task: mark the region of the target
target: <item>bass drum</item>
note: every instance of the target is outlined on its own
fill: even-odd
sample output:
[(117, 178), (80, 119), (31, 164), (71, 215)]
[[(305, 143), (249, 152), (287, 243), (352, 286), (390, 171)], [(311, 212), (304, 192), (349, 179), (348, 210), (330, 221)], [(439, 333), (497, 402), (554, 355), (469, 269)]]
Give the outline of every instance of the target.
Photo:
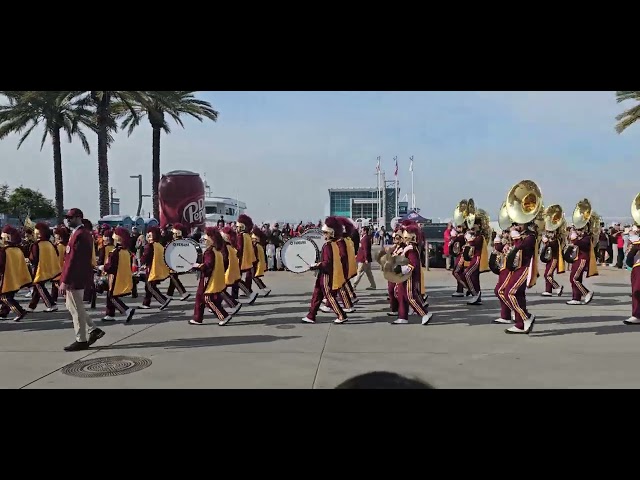
[(319, 251), (321, 251), (325, 243), (323, 232), (320, 228), (310, 228), (303, 233), (300, 237), (309, 239), (314, 242)]
[(179, 239), (171, 242), (166, 246), (164, 256), (165, 262), (169, 269), (178, 274), (182, 274), (190, 272), (193, 268), (193, 264), (198, 263), (199, 253), (201, 250), (198, 243), (191, 239)]
[(302, 237), (293, 237), (283, 244), (281, 251), (281, 259), (282, 263), (287, 270), (296, 273), (303, 273), (311, 270), (311, 266), (315, 264), (319, 261), (320, 255), (319, 249), (314, 242), (310, 239)]

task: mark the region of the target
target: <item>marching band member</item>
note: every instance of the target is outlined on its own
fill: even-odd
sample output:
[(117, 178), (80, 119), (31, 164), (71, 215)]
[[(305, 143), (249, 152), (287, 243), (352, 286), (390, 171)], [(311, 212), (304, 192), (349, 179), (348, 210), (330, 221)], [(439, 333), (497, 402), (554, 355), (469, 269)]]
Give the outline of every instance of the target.
[(477, 217), (472, 228), (467, 230), (464, 237), (466, 241), (462, 251), (462, 256), (465, 262), (464, 277), (467, 285), (472, 297), (467, 303), (469, 305), (482, 305), (481, 297), (480, 274), (488, 271), (488, 260), (485, 239), (480, 230), (481, 226), (481, 219)]
[[(346, 284), (346, 279), (348, 278), (349, 270), (347, 247), (343, 237), (344, 228), (340, 222), (339, 217), (335, 217), (341, 227), (335, 234), (335, 242), (337, 246), (341, 264), (343, 269), (343, 275), (345, 280), (340, 288), (335, 290), (334, 295), (337, 301), (338, 297), (342, 302), (344, 312), (349, 313), (355, 312), (353, 302), (345, 286)], [(329, 299), (325, 297), (319, 310), (329, 314), (332, 310), (328, 305)]]
[(500, 317), (494, 320), (494, 323), (505, 324), (512, 324), (512, 308), (508, 302), (506, 288), (511, 278), (512, 273), (507, 266), (507, 262), (504, 260), (508, 255), (513, 245), (510, 233), (509, 231), (503, 231), (500, 236), (496, 235), (494, 242), (494, 247), (497, 253), (502, 256), (502, 261), (496, 267), (498, 270), (498, 280), (494, 292), (500, 303)]
[[(226, 286), (232, 288), (241, 281), (241, 275), (239, 261), (237, 251), (234, 246), (237, 244), (237, 236), (235, 231), (232, 227), (228, 226), (221, 229), (221, 235), (225, 243), (225, 247), (222, 252), (225, 270), (225, 278)], [(232, 310), (231, 315), (235, 315), (241, 308), (242, 304), (237, 301), (238, 300), (228, 293), (227, 288), (223, 291), (219, 293), (223, 300)]]
[(426, 243), (422, 229), (417, 222), (410, 220), (405, 220), (401, 222), (402, 227), (409, 225), (413, 225), (418, 228), (419, 234), (417, 238), (417, 249), (421, 262), (420, 288), (419, 290), (425, 307), (429, 306), (427, 302), (428, 295), (426, 294), (425, 271), (427, 268), (428, 256), (428, 252), (425, 247)]
[(452, 239), (450, 245), (450, 251), (454, 252), (455, 258), (455, 263), (452, 268), (452, 274), (456, 281), (456, 291), (451, 297), (465, 297), (465, 289), (467, 296), (471, 295), (470, 288), (467, 284), (465, 273), (465, 262), (462, 253), (463, 246), (465, 243), (466, 226), (460, 225), (456, 227), (456, 235), (452, 235)]
[(264, 283), (262, 279), (267, 268), (264, 247), (266, 243), (266, 236), (264, 232), (257, 227), (254, 227), (251, 235), (254, 252), (256, 259), (254, 263), (254, 271), (253, 280), (261, 291), (262, 289), (264, 297), (267, 297), (271, 291)]
[(352, 285), (351, 279), (357, 276), (357, 265), (355, 247), (353, 240), (353, 238), (357, 232), (355, 227), (351, 221), (345, 217), (337, 217), (343, 228), (343, 241), (346, 246), (347, 265), (348, 269), (345, 278), (346, 280), (344, 288), (350, 299), (352, 304), (356, 304), (359, 300)]
[[(26, 260), (29, 260), (32, 245), (35, 243), (34, 233), (32, 228), (26, 225), (22, 230), (20, 247)], [(32, 298), (34, 289), (31, 285), (28, 292), (23, 296), (27, 298)], [(28, 218), (25, 223), (29, 222), (29, 224), (32, 224)]]
[(31, 284), (32, 278), (25, 260), (24, 253), (21, 247), (21, 240), (20, 233), (14, 228), (8, 225), (2, 228), (0, 252), (0, 302), (3, 306), (0, 310), (0, 318), (6, 318), (10, 310), (16, 314), (13, 320), (17, 322), (21, 321), (27, 313), (14, 297), (17, 292)]
[(565, 272), (565, 263), (562, 254), (562, 247), (560, 243), (560, 239), (555, 231), (545, 232), (542, 238), (543, 249), (550, 247), (551, 258), (546, 264), (544, 276), (545, 278), (545, 291), (540, 295), (548, 297), (555, 295), (561, 296), (563, 292), (564, 287), (558, 284), (554, 278), (554, 272), (561, 274)]
[(135, 312), (135, 308), (129, 308), (121, 298), (132, 294), (133, 284), (131, 265), (131, 255), (128, 249), (130, 242), (130, 236), (128, 230), (122, 227), (115, 228), (112, 238), (115, 245), (105, 245), (105, 247), (111, 246), (114, 248), (107, 250), (103, 250), (109, 252), (105, 262), (100, 268), (108, 278), (108, 287), (106, 299), (106, 314), (101, 321), (110, 322), (115, 321), (115, 311), (116, 307), (120, 313), (126, 315), (126, 324), (131, 321)]
[(161, 304), (160, 310), (164, 310), (172, 300), (172, 297), (166, 298), (159, 290), (157, 285), (169, 277), (170, 271), (164, 260), (164, 248), (161, 243), (160, 231), (158, 227), (149, 227), (147, 233), (147, 243), (144, 248), (143, 254), (141, 258), (141, 264), (147, 268), (145, 287), (145, 296), (141, 308), (149, 310), (152, 296)]
[(365, 273), (370, 284), (367, 290), (376, 290), (376, 286), (375, 279), (372, 273), (371, 267), (373, 262), (372, 255), (372, 238), (370, 234), (370, 228), (366, 225), (363, 229), (363, 235), (361, 236), (360, 243), (356, 258), (358, 265), (358, 274), (353, 284), (354, 290), (358, 287), (357, 286)]
[(410, 308), (422, 318), (421, 325), (427, 325), (434, 314), (427, 312), (423, 304), (423, 299), (420, 292), (421, 277), (422, 273), (421, 268), (422, 267), (418, 251), (418, 239), (420, 236), (420, 228), (416, 225), (405, 225), (403, 236), (405, 244), (402, 254), (409, 260), (409, 264), (404, 266), (398, 265), (394, 268), (394, 273), (405, 275), (411, 272), (411, 276), (407, 280), (400, 284), (396, 284), (395, 291), (395, 295), (398, 301), (398, 318), (391, 324), (409, 324), (408, 319)]
[[(187, 300), (190, 296), (186, 289), (179, 278), (180, 273), (172, 272), (170, 274), (170, 283), (167, 292), (167, 297), (172, 297), (176, 288), (181, 296), (180, 300), (183, 301)], [(179, 240), (188, 237), (189, 233), (188, 228), (180, 223), (177, 223), (172, 226), (172, 229), (167, 231), (167, 244), (174, 240)]]
[[(70, 235), (70, 231), (63, 225), (57, 226), (54, 231), (54, 236), (55, 246), (58, 252), (58, 257), (61, 273), (63, 268), (66, 254), (66, 247), (68, 243)], [(59, 285), (61, 274), (52, 281), (51, 297), (54, 304), (57, 303), (59, 292)]]
[(41, 223), (35, 224), (35, 243), (32, 244), (29, 260), (32, 266), (33, 278), (32, 284), (33, 290), (31, 301), (28, 307), (31, 311), (35, 310), (41, 297), (46, 307), (46, 312), (56, 312), (58, 308), (55, 303), (45, 285), (48, 282), (60, 276), (61, 270), (57, 248), (50, 242), (51, 232), (50, 228), (47, 224)]
[(635, 229), (630, 233), (629, 237), (630, 247), (626, 259), (626, 264), (631, 270), (632, 304), (632, 315), (623, 322), (628, 325), (635, 324), (640, 324), (640, 237), (636, 226)]
[[(85, 302), (90, 302), (90, 308), (95, 310), (96, 306), (97, 295), (95, 289), (95, 281), (91, 281), (93, 282), (89, 282), (84, 291), (83, 300)], [(82, 219), (83, 226), (87, 231), (91, 233), (94, 243), (92, 251), (91, 264), (95, 271), (97, 267), (97, 256), (96, 252), (97, 246), (98, 241), (93, 234), (93, 224), (87, 219)]]
[[(403, 230), (399, 227), (397, 227), (394, 232), (392, 237), (393, 245), (391, 248), (391, 252), (392, 256), (403, 255), (405, 246), (403, 235)], [(387, 315), (393, 317), (397, 317), (399, 309), (398, 299), (395, 293), (396, 285), (394, 282), (388, 281), (388, 298), (391, 312), (387, 312)]]
[(110, 255), (116, 248), (113, 244), (112, 239), (112, 233), (110, 228), (106, 228), (102, 230), (100, 246), (98, 248), (97, 262), (97, 266), (104, 266)]
[(337, 240), (341, 235), (343, 228), (339, 221), (334, 217), (331, 216), (326, 218), (324, 225), (322, 227), (325, 243), (322, 249), (320, 262), (313, 265), (312, 270), (320, 270), (315, 283), (308, 314), (301, 320), (306, 323), (315, 323), (318, 310), (321, 308), (323, 298), (325, 298), (332, 311), (336, 313), (337, 317), (333, 322), (337, 324), (342, 324), (348, 320), (344, 311), (338, 303), (335, 297), (345, 282), (344, 271), (343, 265), (341, 259)]
[[(585, 305), (591, 302), (594, 292), (587, 289), (582, 282), (585, 271), (587, 278), (598, 275), (595, 256), (595, 251), (592, 242), (591, 236), (587, 233), (585, 229), (578, 229), (572, 228), (569, 236), (570, 242), (578, 248), (578, 252), (577, 257), (571, 266), (570, 281), (572, 288), (572, 299), (566, 302), (569, 305)], [(584, 301), (580, 300), (584, 297)]]
[(225, 248), (225, 243), (219, 231), (216, 227), (208, 227), (205, 231), (205, 235), (206, 249), (203, 255), (203, 264), (194, 264), (194, 267), (202, 272), (197, 291), (193, 319), (189, 320), (189, 324), (194, 325), (203, 325), (204, 308), (206, 304), (216, 315), (219, 319), (219, 326), (225, 325), (231, 320), (232, 315), (228, 314), (222, 305), (222, 300), (220, 293), (226, 289), (226, 285), (224, 263), (222, 252)]
[(248, 304), (252, 305), (258, 297), (258, 292), (253, 292), (251, 287), (253, 282), (253, 265), (256, 260), (250, 234), (246, 232), (252, 231), (253, 227), (253, 221), (247, 214), (240, 214), (236, 223), (237, 241), (236, 246), (241, 272), (245, 274), (244, 280), (237, 283), (232, 289), (232, 294), (234, 299), (238, 299), (238, 288), (242, 289), (244, 293), (248, 296)]
[(534, 286), (537, 280), (537, 241), (534, 232), (528, 228), (532, 225), (515, 224), (512, 228), (510, 233), (513, 243), (506, 260), (507, 266), (512, 272), (505, 288), (507, 303), (514, 313), (515, 325), (504, 331), (509, 334), (528, 334), (532, 331), (535, 321), (535, 315), (529, 313), (526, 306), (526, 289)]

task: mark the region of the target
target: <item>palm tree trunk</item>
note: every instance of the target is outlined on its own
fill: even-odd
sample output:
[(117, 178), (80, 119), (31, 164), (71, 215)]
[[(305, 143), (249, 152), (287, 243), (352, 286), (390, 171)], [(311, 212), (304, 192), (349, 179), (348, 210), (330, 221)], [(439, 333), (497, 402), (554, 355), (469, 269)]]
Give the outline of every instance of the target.
[(60, 134), (60, 127), (56, 127), (51, 133), (53, 148), (54, 178), (56, 215), (58, 224), (63, 223), (64, 215), (63, 179)]
[(160, 149), (161, 129), (158, 127), (152, 127), (153, 136), (152, 147), (152, 190), (153, 212), (154, 218), (160, 221), (159, 206), (159, 194), (160, 172)]
[(99, 196), (100, 218), (110, 214), (110, 200), (109, 183), (108, 160), (108, 132), (109, 104), (108, 92), (104, 92), (103, 96), (98, 106), (97, 118), (98, 128), (98, 168), (99, 190)]

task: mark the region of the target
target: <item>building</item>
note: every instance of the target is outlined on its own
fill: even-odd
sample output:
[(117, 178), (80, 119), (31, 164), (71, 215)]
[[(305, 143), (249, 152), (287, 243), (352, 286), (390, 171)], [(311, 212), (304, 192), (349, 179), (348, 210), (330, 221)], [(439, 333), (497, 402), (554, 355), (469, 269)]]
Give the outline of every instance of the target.
[[(374, 188), (339, 188), (329, 189), (329, 215), (334, 216), (341, 216), (354, 219), (363, 218), (371, 219), (373, 224), (377, 224), (379, 217), (383, 217), (385, 221), (385, 229), (391, 229), (390, 221), (396, 216), (395, 208), (396, 196), (396, 191), (393, 182), (387, 182), (383, 197), (380, 202), (382, 205), (381, 209), (383, 213), (381, 216), (378, 211), (378, 189)], [(408, 202), (399, 202), (399, 215), (402, 216), (408, 212)], [(398, 195), (400, 190), (398, 186)]]

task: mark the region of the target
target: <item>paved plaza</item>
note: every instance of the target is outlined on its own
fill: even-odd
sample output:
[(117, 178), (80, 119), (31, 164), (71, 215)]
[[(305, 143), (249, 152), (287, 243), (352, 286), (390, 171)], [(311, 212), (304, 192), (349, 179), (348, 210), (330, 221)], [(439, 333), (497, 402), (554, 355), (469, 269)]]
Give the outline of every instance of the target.
[[(181, 303), (177, 296), (166, 311), (138, 310), (133, 323), (97, 324), (107, 332), (88, 352), (65, 353), (62, 348), (73, 341), (73, 327), (65, 308), (56, 313), (32, 312), (20, 323), (0, 320), (0, 388), (332, 388), (352, 375), (377, 370), (387, 370), (422, 378), (441, 388), (640, 388), (640, 328), (621, 324), (630, 314), (629, 271), (600, 266), (600, 276), (585, 281), (597, 293), (589, 306), (566, 306), (570, 291), (568, 273), (558, 277), (566, 292), (561, 298), (540, 297), (544, 283), (540, 277), (537, 286), (528, 291), (529, 309), (538, 316), (534, 331), (530, 336), (504, 334), (505, 326), (491, 323), (498, 315), (498, 302), (492, 292), (497, 278), (492, 272), (482, 274), (483, 306), (467, 306), (465, 300), (451, 297), (454, 283), (450, 273), (437, 268), (427, 272), (427, 284), (433, 319), (429, 326), (421, 326), (418, 317), (411, 317), (412, 325), (390, 325), (387, 315), (386, 284), (379, 271), (374, 272), (379, 290), (364, 291), (368, 284), (365, 276), (358, 292), (361, 300), (347, 324), (332, 325), (333, 315), (320, 313), (318, 325), (301, 324), (300, 318), (306, 314), (314, 279), (313, 273), (268, 272), (264, 279), (273, 290), (268, 298), (259, 298), (254, 306), (247, 306), (226, 326), (221, 328), (210, 314), (204, 326), (190, 326), (187, 322), (193, 312), (193, 299)], [(63, 368), (77, 361), (119, 356), (147, 358), (147, 368), (123, 375), (85, 379), (64, 373)], [(186, 275), (185, 284), (190, 292), (195, 293), (195, 275)], [(101, 319), (104, 297), (100, 297), (98, 307), (91, 315), (96, 320)], [(140, 298), (131, 301), (131, 306), (140, 306)]]

